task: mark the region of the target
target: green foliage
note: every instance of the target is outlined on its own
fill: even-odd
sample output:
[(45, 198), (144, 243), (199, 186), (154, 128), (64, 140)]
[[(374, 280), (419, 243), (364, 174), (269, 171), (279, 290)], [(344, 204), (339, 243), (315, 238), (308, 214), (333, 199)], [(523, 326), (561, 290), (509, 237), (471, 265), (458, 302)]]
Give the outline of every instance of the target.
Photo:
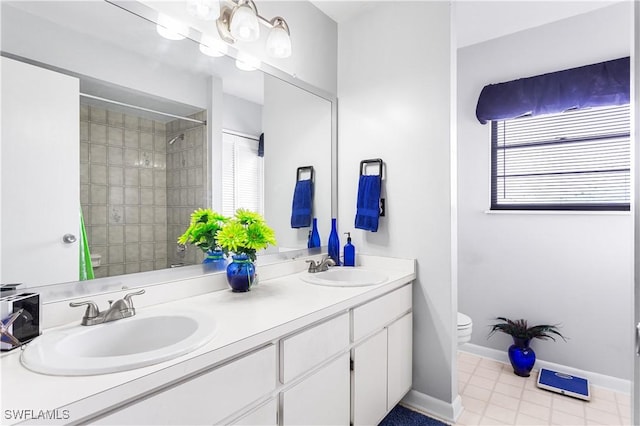
[(509, 335), (515, 338), (529, 340), (533, 338), (536, 338), (545, 340), (550, 339), (555, 341), (555, 336), (559, 337), (566, 341), (566, 339), (558, 330), (558, 326), (545, 324), (529, 327), (527, 321), (523, 319), (515, 320), (516, 321), (503, 317), (497, 317), (496, 319), (503, 322), (491, 325), (490, 337), (495, 333), (499, 331)]
[(205, 252), (212, 250), (220, 249), (217, 237), (218, 233), (230, 219), (210, 209), (197, 209), (192, 213), (190, 224), (185, 233), (178, 238), (177, 243), (184, 244), (190, 243), (195, 245)]
[(275, 233), (266, 223), (261, 215), (255, 212), (243, 209), (238, 209), (234, 217), (229, 219), (218, 233), (217, 236), (218, 243), (225, 252), (232, 252), (236, 254), (246, 254), (253, 262), (256, 258), (256, 251), (276, 244)]

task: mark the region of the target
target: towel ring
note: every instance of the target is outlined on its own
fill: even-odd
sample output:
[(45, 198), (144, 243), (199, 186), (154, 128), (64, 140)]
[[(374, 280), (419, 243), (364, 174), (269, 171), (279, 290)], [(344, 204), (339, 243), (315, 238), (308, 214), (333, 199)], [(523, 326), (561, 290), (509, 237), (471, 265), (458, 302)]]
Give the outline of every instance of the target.
[(381, 180), (382, 180), (383, 174), (383, 160), (379, 158), (375, 159), (362, 160), (360, 163), (360, 176), (364, 175), (364, 172), (367, 164), (377, 164), (378, 166), (378, 175), (379, 175)]
[(301, 166), (303, 167), (298, 167), (296, 173), (296, 181), (300, 181), (301, 179), (300, 180), (301, 173), (306, 171), (310, 172), (310, 179), (313, 183), (314, 181), (314, 167), (312, 166)]

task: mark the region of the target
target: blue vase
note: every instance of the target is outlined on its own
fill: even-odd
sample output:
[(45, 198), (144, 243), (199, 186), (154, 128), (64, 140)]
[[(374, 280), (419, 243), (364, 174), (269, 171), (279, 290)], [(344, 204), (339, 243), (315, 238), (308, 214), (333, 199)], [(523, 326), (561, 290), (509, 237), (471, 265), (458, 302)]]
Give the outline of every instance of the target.
[(524, 377), (529, 377), (536, 360), (535, 352), (529, 347), (530, 339), (522, 339), (513, 337), (514, 344), (509, 347), (508, 352), (510, 362), (516, 375)]
[(222, 251), (220, 250), (210, 250), (205, 253), (205, 257), (202, 262), (205, 270), (210, 271), (221, 271), (225, 269), (226, 265), (226, 260)]
[(328, 241), (328, 254), (330, 258), (334, 261), (336, 266), (341, 266), (340, 259), (340, 243), (337, 228), (336, 218), (332, 218), (331, 230)]
[(308, 244), (308, 248), (320, 247), (321, 243), (319, 234), (317, 226), (317, 218), (313, 218), (312, 226), (312, 230), (309, 237)]
[(233, 292), (245, 292), (249, 291), (255, 280), (255, 267), (253, 263), (246, 254), (232, 255), (232, 262), (227, 267), (226, 273), (228, 282)]

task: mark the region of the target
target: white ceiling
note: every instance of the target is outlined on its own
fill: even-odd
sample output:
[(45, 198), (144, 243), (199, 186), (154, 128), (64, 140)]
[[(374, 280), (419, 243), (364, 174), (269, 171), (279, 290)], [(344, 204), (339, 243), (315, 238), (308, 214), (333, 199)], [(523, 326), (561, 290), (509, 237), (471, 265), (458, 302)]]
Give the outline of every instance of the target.
[[(452, 0), (455, 8), (457, 47), (463, 47), (492, 39), (523, 30), (584, 13), (619, 2), (622, 0), (589, 0), (585, 1), (573, 0), (552, 1), (544, 0), (509, 0), (495, 1), (473, 0)], [(357, 0), (311, 0), (319, 9), (339, 24), (344, 23), (361, 13), (363, 13), (381, 3), (380, 0), (361, 1)], [(422, 0), (426, 1), (443, 1), (441, 0)]]

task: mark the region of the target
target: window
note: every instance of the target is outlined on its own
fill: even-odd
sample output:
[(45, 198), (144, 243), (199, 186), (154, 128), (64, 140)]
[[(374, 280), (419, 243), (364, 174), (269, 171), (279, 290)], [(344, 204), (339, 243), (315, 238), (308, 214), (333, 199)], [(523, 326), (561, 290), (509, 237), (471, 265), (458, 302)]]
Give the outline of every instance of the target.
[(491, 210), (630, 210), (630, 105), (622, 105), (569, 111), (563, 113), (519, 118), (492, 122), (492, 179)]
[(222, 215), (232, 216), (239, 207), (264, 214), (263, 158), (258, 155), (258, 140), (224, 131), (222, 141), (223, 170), (222, 195)]

